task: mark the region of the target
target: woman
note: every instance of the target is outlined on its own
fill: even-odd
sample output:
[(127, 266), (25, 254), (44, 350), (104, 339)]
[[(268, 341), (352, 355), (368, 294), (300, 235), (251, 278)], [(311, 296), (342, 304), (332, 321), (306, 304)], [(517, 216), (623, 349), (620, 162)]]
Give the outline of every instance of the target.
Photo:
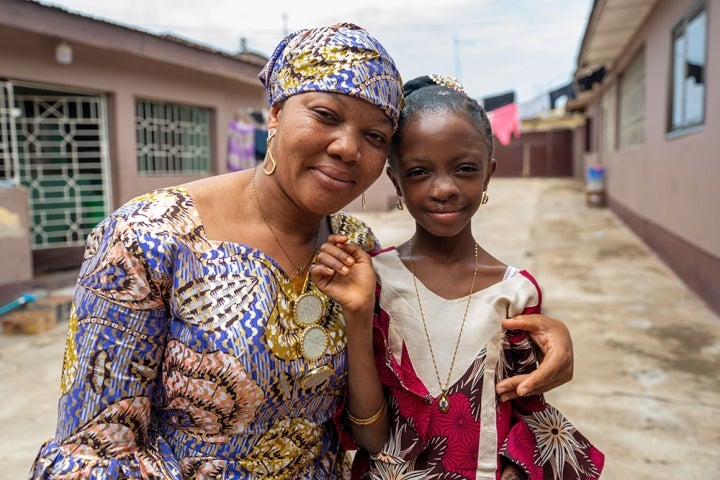
[[(401, 79), (393, 60), (375, 38), (356, 25), (343, 24), (294, 32), (280, 43), (260, 75), (270, 101), (268, 151), (262, 167), (207, 178), (178, 187), (164, 188), (130, 201), (102, 222), (90, 236), (75, 293), (64, 363), (57, 431), (43, 446), (31, 470), (31, 478), (231, 478), (334, 479), (339, 447), (338, 423), (343, 413), (346, 392), (359, 415), (377, 392), (365, 386), (378, 384), (376, 369), (358, 370), (357, 366), (374, 365), (371, 346), (357, 334), (367, 326), (345, 324), (340, 307), (309, 281), (309, 270), (320, 244), (332, 233), (343, 234), (367, 250), (378, 247), (372, 232), (356, 219), (336, 212), (367, 189), (381, 174), (402, 101)], [(568, 381), (572, 374), (572, 347), (563, 324), (543, 317), (540, 322), (550, 333), (547, 354), (547, 373), (528, 380), (541, 389)], [(517, 383), (507, 383), (507, 390), (512, 396)]]

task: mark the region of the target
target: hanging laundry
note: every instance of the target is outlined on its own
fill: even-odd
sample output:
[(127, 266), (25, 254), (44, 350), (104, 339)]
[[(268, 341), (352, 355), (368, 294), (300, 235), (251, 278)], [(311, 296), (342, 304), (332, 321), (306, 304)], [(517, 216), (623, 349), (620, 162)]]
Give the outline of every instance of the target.
[(568, 84), (553, 90), (549, 92), (550, 102), (550, 108), (552, 109), (556, 108), (556, 104), (559, 99), (565, 96), (567, 100), (572, 100), (576, 98), (575, 88), (574, 87), (573, 82), (568, 83)]
[(520, 137), (520, 123), (517, 105), (516, 103), (510, 103), (488, 112), (489, 118), (494, 135), (502, 145), (507, 145), (511, 142), (513, 137)]
[(246, 123), (241, 120), (234, 120), (230, 122), (228, 129), (228, 139), (227, 168), (231, 171), (237, 171), (252, 168), (256, 165), (255, 144), (255, 134), (256, 126), (252, 124)]
[(529, 119), (541, 117), (547, 114), (550, 109), (550, 98), (547, 93), (543, 93), (528, 101), (520, 103), (518, 106), (519, 115), (521, 119)]
[(501, 107), (515, 102), (515, 91), (509, 91), (504, 93), (499, 94), (485, 97), (482, 98), (482, 104), (486, 111), (489, 112)]
[(254, 132), (254, 144), (255, 160), (258, 162), (262, 162), (266, 156), (267, 148), (267, 144), (268, 132), (267, 128), (256, 126)]
[(580, 92), (587, 91), (592, 89), (594, 84), (601, 83), (605, 76), (607, 72), (605, 66), (602, 66), (585, 76), (577, 78), (578, 91)]

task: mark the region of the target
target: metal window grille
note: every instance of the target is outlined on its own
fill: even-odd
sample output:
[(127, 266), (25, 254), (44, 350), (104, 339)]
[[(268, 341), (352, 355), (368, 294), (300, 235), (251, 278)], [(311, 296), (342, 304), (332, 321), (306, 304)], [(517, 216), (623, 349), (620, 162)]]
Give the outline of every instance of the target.
[(28, 190), (30, 213), (31, 244), (33, 249), (53, 248), (84, 245), (85, 239), (94, 226), (108, 214), (110, 202), (109, 188), (105, 100), (102, 96), (77, 95), (36, 87), (14, 86), (15, 137), (17, 168), (12, 172), (15, 182)]
[(15, 105), (13, 95), (13, 85), (9, 82), (0, 82), (0, 180), (6, 181), (15, 185), (20, 185), (19, 172), (19, 162), (17, 152), (17, 142), (16, 119), (22, 112)]
[(145, 100), (136, 100), (137, 150), (138, 171), (142, 174), (150, 175), (157, 174), (206, 174), (210, 172), (211, 158), (211, 113), (209, 109)]
[(645, 56), (643, 48), (636, 55), (623, 74), (620, 81), (620, 99), (619, 144), (621, 148), (637, 145), (642, 145), (645, 141)]

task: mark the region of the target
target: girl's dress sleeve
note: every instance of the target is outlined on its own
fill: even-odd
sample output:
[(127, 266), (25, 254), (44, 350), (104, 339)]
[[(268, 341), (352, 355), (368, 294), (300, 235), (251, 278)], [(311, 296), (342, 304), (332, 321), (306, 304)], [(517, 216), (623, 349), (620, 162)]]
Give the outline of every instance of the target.
[[(590, 443), (561, 412), (546, 402), (543, 395), (534, 395), (499, 404), (498, 429), (508, 431), (507, 436), (503, 439), (498, 453), (507, 460), (522, 467), (528, 475), (529, 480), (543, 480), (549, 478), (564, 480), (586, 480), (599, 478), (604, 464), (604, 454)], [(504, 371), (500, 378), (509, 376), (529, 373), (537, 368), (537, 353), (530, 337), (526, 332), (509, 332), (503, 341), (504, 357), (501, 367)], [(522, 314), (542, 313), (539, 304), (525, 309)], [(534, 283), (539, 292), (539, 287), (535, 280), (524, 270), (522, 274)], [(501, 423), (509, 422), (504, 429)]]
[(137, 215), (141, 208), (128, 205), (109, 217), (94, 229), (89, 237), (74, 295), (64, 356), (56, 433), (43, 444), (31, 468), (29, 479), (181, 479), (180, 470), (168, 446), (150, 433), (151, 410), (157, 400), (160, 366), (164, 352), (168, 315), (166, 304), (172, 251), (162, 232), (147, 216)]

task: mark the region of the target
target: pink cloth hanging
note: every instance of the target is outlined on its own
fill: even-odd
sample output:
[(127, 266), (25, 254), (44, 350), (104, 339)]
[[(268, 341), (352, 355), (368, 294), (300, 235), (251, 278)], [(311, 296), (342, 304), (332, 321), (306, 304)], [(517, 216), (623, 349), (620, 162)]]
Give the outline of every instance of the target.
[(502, 145), (508, 145), (511, 141), (513, 136), (520, 137), (520, 123), (517, 105), (516, 103), (511, 103), (488, 112), (489, 119), (493, 130), (493, 134)]

